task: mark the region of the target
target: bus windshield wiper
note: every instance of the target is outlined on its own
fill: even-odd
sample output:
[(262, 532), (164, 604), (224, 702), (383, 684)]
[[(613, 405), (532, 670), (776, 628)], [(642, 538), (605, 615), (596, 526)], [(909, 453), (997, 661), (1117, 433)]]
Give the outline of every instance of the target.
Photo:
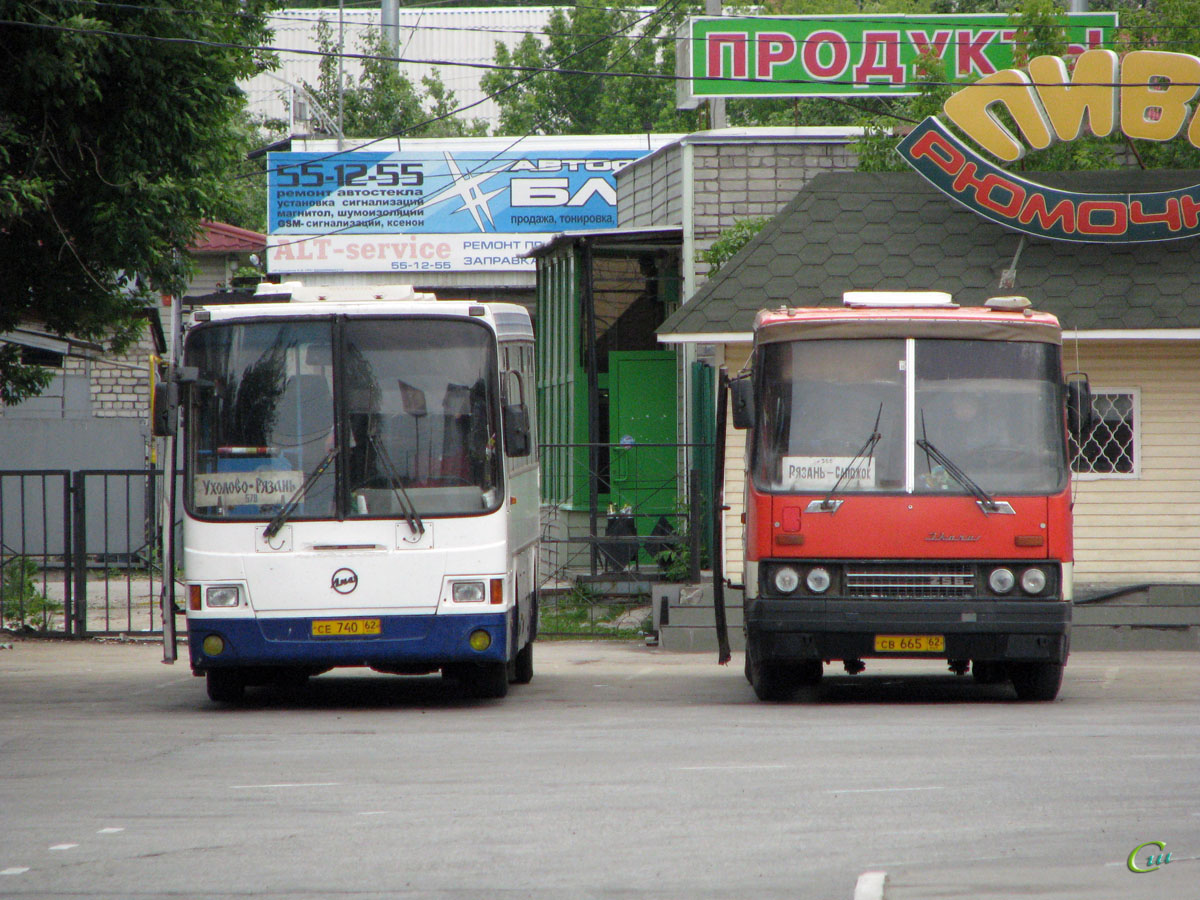
[(368, 442), (375, 451), (378, 459), (384, 469), (390, 485), (410, 528), (413, 533), (423, 537), (425, 532), (423, 521), (409, 495), (403, 486), (398, 473), (383, 445), (374, 434), (368, 434)]
[(986, 514), (1007, 511), (993, 497), (941, 451), (929, 442), (925, 436), (916, 440), (915, 444), (925, 452), (928, 458), (940, 465), (949, 475), (976, 498), (982, 511)]
[(881, 402), (872, 430), (867, 440), (853, 458), (824, 499), (810, 505), (808, 511), (812, 512), (821, 511), (836, 512), (842, 501), (835, 501), (834, 497), (839, 492), (851, 473), (857, 471), (857, 464), (859, 460), (864, 458), (868, 459), (872, 458), (874, 449), (882, 436), (879, 430), (883, 406)]
[(274, 537), (285, 523), (308, 492), (311, 487), (324, 473), (330, 466), (337, 454), (338, 448), (334, 445), (313, 471), (306, 476), (300, 485), (280, 510), (264, 529), (264, 537), (269, 539)]

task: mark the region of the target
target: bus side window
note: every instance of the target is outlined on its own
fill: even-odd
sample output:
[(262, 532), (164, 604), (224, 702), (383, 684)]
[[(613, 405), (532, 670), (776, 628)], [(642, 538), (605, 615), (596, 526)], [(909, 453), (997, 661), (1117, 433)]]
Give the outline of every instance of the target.
[(515, 371), (505, 371), (502, 380), (502, 395), (503, 421), (506, 455), (510, 457), (524, 457), (531, 454), (531, 436), (530, 421), (523, 380), (521, 374)]

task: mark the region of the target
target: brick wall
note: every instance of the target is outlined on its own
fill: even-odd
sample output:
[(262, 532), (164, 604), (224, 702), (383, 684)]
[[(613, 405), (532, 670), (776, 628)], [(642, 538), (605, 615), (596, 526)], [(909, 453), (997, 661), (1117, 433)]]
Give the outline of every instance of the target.
[[(824, 172), (856, 168), (857, 160), (850, 137), (800, 141), (783, 136), (727, 135), (717, 132), (709, 142), (702, 136), (689, 141), (692, 148), (693, 214), (692, 226), (696, 253), (706, 250), (722, 231), (741, 219), (757, 216), (773, 216), (816, 176)], [(618, 221), (621, 228), (683, 226), (684, 146), (678, 142), (632, 164), (618, 174)], [(702, 283), (708, 268), (706, 263), (696, 262), (697, 286)]]
[(149, 387), (148, 359), (154, 348), (150, 338), (143, 338), (141, 342), (123, 355), (107, 354), (102, 358), (90, 361), (91, 374), (90, 383), (91, 408), (94, 416), (104, 418), (147, 418), (149, 408)]
[[(711, 246), (723, 230), (744, 218), (775, 215), (814, 177), (826, 171), (853, 169), (858, 162), (851, 143), (832, 143), (719, 144), (696, 146), (694, 154), (694, 240), (697, 254)], [(696, 266), (699, 287), (708, 269), (707, 264), (697, 261)]]

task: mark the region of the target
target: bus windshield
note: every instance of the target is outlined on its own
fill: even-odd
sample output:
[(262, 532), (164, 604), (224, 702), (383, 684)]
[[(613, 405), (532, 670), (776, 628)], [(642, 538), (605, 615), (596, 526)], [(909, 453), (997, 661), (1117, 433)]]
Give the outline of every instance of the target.
[(496, 358), (493, 335), (481, 322), (414, 316), (387, 318), (314, 319), (310, 318), (224, 322), (198, 327), (189, 336), (185, 363), (199, 371), (190, 395), (187, 495), (190, 510), (197, 516), (268, 520), (292, 502), (291, 519), (404, 518), (411, 509), (419, 516), (471, 515), (495, 509), (500, 500)]
[(972, 491), (935, 459), (939, 454), (985, 491), (993, 493), (1045, 493), (1060, 490), (1066, 483), (1066, 457), (1058, 347), (1048, 343), (937, 339), (862, 339), (771, 342), (759, 347), (757, 421), (752, 464), (756, 486), (774, 492), (841, 493), (968, 493)]

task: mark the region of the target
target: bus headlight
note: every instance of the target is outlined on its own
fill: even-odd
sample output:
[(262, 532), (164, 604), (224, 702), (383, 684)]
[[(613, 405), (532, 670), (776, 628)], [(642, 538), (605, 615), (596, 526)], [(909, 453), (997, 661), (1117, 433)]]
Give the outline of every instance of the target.
[(465, 603), (480, 603), (485, 601), (485, 589), (483, 581), (471, 581), (467, 582), (452, 582), (452, 598), (454, 602)]
[(1047, 582), (1047, 578), (1045, 572), (1039, 568), (1031, 568), (1026, 570), (1022, 573), (1020, 581), (1022, 589), (1029, 594), (1039, 594), (1045, 589)]
[(831, 584), (831, 577), (829, 571), (822, 567), (815, 567), (808, 572), (806, 579), (806, 584), (811, 593), (820, 594), (828, 590)]
[(240, 605), (240, 592), (238, 586), (211, 586), (206, 588), (205, 595), (205, 606), (213, 608), (232, 608)]
[(1011, 570), (1001, 567), (992, 571), (989, 576), (988, 581), (990, 587), (992, 591), (998, 594), (1005, 594), (1012, 590), (1015, 584), (1015, 578)]
[(798, 587), (800, 583), (800, 577), (796, 569), (790, 566), (781, 566), (775, 570), (773, 577), (774, 588), (780, 593), (785, 594), (789, 594), (795, 591)]

